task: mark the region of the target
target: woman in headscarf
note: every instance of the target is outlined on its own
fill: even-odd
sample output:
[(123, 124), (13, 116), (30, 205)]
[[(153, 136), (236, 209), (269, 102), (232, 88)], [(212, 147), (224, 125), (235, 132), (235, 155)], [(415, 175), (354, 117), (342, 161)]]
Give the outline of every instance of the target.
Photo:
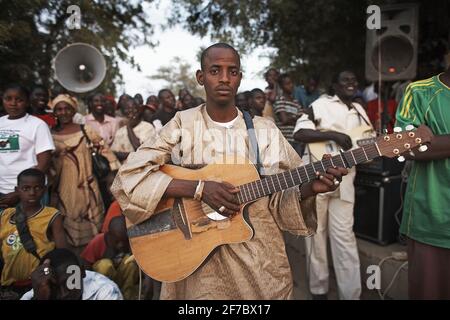
[[(96, 148), (109, 160), (110, 166), (113, 171), (118, 169), (119, 163), (115, 156), (105, 145), (102, 139), (94, 130), (87, 126), (82, 131), (82, 126), (73, 122), (73, 117), (78, 108), (77, 100), (69, 95), (61, 94), (56, 97), (51, 104), (57, 121), (57, 126), (52, 130), (52, 134), (56, 148), (53, 160), (52, 202), (53, 206), (59, 209), (64, 218), (64, 227), (68, 241), (75, 251), (82, 249), (100, 230), (104, 215), (104, 205), (99, 188), (98, 181), (93, 170), (91, 152), (90, 148)], [(85, 133), (91, 142), (89, 146)]]

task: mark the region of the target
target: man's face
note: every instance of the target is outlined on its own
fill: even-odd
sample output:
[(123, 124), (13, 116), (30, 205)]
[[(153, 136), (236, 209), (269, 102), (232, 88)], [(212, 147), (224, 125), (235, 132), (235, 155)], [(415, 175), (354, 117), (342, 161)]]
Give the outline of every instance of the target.
[(288, 94), (292, 94), (294, 90), (294, 85), (290, 77), (286, 77), (285, 79), (284, 77), (282, 84), (282, 88), (283, 92), (287, 93)]
[(140, 105), (144, 104), (143, 103), (143, 98), (141, 94), (136, 94), (134, 97), (134, 98), (138, 103)]
[(339, 76), (338, 81), (334, 86), (335, 91), (337, 96), (342, 97), (340, 98), (348, 99), (352, 98), (355, 94), (357, 90), (358, 83), (356, 77), (354, 73), (347, 71), (343, 71), (345, 72), (341, 72)]
[(279, 74), (278, 71), (274, 69), (271, 69), (267, 72), (266, 77), (266, 82), (270, 85), (272, 86), (276, 84), (277, 83)]
[(159, 104), (158, 98), (154, 95), (153, 95), (149, 97), (148, 98), (146, 104), (151, 105), (152, 105), (157, 108), (158, 108)]
[(105, 114), (106, 114), (112, 117), (115, 117), (115, 113), (116, 111), (114, 105), (111, 100), (105, 99), (104, 110), (105, 108)]
[(266, 97), (264, 93), (260, 92), (257, 92), (253, 94), (252, 101), (252, 107), (256, 109), (256, 110), (263, 111), (265, 107), (266, 101)]
[(21, 178), (19, 184), (16, 188), (16, 190), (19, 194), (20, 199), (21, 203), (31, 206), (38, 205), (46, 189), (46, 188), (41, 179), (37, 177), (31, 176), (26, 176)]
[(163, 91), (160, 97), (161, 105), (162, 103), (163, 108), (172, 110), (175, 109), (176, 102), (173, 93), (169, 91)]
[(3, 98), (3, 105), (10, 119), (19, 119), (25, 115), (28, 104), (27, 98), (19, 90), (15, 89), (9, 89), (4, 93)]
[(43, 88), (38, 88), (34, 90), (33, 91), (30, 98), (30, 102), (33, 109), (38, 110), (43, 110), (41, 111), (46, 110), (49, 99), (49, 95), (47, 91), (42, 89)]
[(193, 107), (193, 102), (194, 104), (193, 98), (190, 94), (186, 94), (182, 99), (182, 106), (183, 110), (185, 110)]
[(110, 230), (109, 232), (112, 245), (113, 246), (116, 253), (129, 253), (130, 251), (129, 240), (126, 234), (126, 233), (118, 231), (119, 230)]
[(140, 118), (141, 115), (143, 110), (142, 111), (142, 106), (139, 106), (137, 102), (130, 100), (128, 100), (122, 109), (122, 111), (125, 117), (129, 120), (135, 120), (139, 118)]
[(183, 89), (179, 90), (179, 99), (182, 100), (183, 100), (184, 97), (188, 94), (189, 94), (189, 93), (187, 89)]
[(237, 95), (235, 99), (236, 106), (241, 109), (245, 109), (247, 106), (247, 101), (246, 97), (244, 93), (241, 93)]
[(306, 90), (308, 94), (310, 94), (314, 92), (317, 88), (317, 84), (316, 80), (312, 79), (309, 79), (308, 83), (306, 87)]
[(206, 93), (207, 99), (219, 106), (226, 106), (233, 104), (236, 93), (239, 87), (242, 76), (240, 69), (240, 62), (238, 57), (233, 50), (225, 48), (211, 48), (208, 52), (204, 60), (203, 70), (197, 72), (197, 80), (200, 85), (204, 85)]
[(103, 95), (98, 95), (98, 94), (94, 96), (91, 101), (91, 111), (96, 114), (100, 115), (105, 113), (105, 107), (104, 109), (105, 104), (105, 100)]

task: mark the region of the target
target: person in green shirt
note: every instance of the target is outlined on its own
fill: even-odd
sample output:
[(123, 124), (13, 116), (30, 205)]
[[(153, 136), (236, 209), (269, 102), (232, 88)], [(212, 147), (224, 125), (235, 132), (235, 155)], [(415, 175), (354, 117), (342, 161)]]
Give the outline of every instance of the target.
[(413, 161), (406, 192), (400, 231), (408, 237), (408, 243), (409, 295), (410, 299), (450, 299), (450, 158), (450, 67), (446, 72), (428, 79), (411, 83), (407, 88), (396, 114), (397, 125), (405, 129), (408, 124), (417, 127), (424, 124), (430, 128), (434, 135), (427, 151), (422, 153), (417, 151), (403, 155), (408, 159)]

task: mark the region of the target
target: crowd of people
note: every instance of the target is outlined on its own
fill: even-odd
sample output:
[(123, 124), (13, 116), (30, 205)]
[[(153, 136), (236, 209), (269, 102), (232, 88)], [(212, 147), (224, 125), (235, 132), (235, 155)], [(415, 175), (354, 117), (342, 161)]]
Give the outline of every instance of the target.
[[(158, 162), (154, 150), (168, 148), (169, 133), (180, 120), (180, 113), (205, 108), (205, 100), (194, 96), (186, 89), (180, 90), (177, 98), (170, 89), (163, 89), (144, 100), (141, 94), (131, 95), (123, 94), (116, 100), (113, 96), (98, 92), (90, 95), (86, 103), (69, 92), (56, 94), (42, 85), (35, 85), (31, 91), (20, 85), (13, 84), (3, 88), (0, 112), (0, 241), (1, 299), (121, 299), (154, 298), (157, 294), (158, 283), (143, 274), (143, 288), (139, 288), (139, 269), (132, 255), (128, 241), (126, 222), (122, 209), (129, 204), (139, 208), (132, 198), (118, 201), (115, 196), (121, 193), (120, 184), (126, 179), (131, 179), (134, 191), (153, 171), (132, 178), (129, 172), (141, 170), (143, 156), (148, 166)], [(258, 126), (276, 126), (299, 159), (294, 161), (292, 153), (287, 153), (281, 167), (287, 169), (294, 163), (310, 163), (307, 143), (332, 140), (346, 150), (352, 148), (351, 138), (345, 133), (363, 124), (373, 127), (375, 131), (393, 130), (396, 110), (403, 94), (391, 89), (388, 107), (382, 113), (378, 98), (386, 88), (379, 88), (375, 83), (361, 89), (355, 74), (349, 70), (341, 70), (333, 79), (330, 93), (323, 90), (316, 75), (297, 85), (291, 76), (271, 67), (264, 75), (268, 87), (235, 93), (231, 100), (240, 112), (249, 112)], [(358, 299), (361, 294), (360, 266), (355, 236), (353, 232), (354, 176), (355, 168), (346, 171), (337, 189), (326, 189), (314, 186), (314, 207), (317, 217), (315, 235), (306, 240), (310, 291), (314, 299), (326, 299), (328, 290), (327, 239), (329, 235), (339, 295), (343, 299)], [(161, 298), (201, 298), (200, 292), (206, 292), (190, 282), (177, 285), (163, 285)], [(214, 99), (207, 86), (208, 77), (216, 75), (206, 69), (214, 53), (230, 51), (227, 46), (216, 46), (202, 57), (202, 74), (196, 78), (206, 91), (206, 105)], [(63, 272), (68, 265), (78, 265), (83, 278), (81, 289), (67, 291), (65, 285), (68, 275)], [(289, 298), (293, 292), (282, 283), (278, 297)], [(265, 298), (271, 295), (255, 294), (249, 289), (239, 297)], [(167, 194), (187, 196), (180, 191), (166, 182)], [(403, 105), (402, 122), (417, 109)], [(110, 188), (119, 170), (119, 187)], [(411, 85), (404, 103), (410, 103), (408, 93), (421, 85)], [(162, 189), (158, 198), (153, 194), (147, 201), (156, 201), (164, 195)], [(192, 293), (181, 292), (180, 285), (192, 289)], [(301, 190), (302, 199), (311, 193), (309, 189)], [(127, 172), (120, 173), (123, 163), (127, 163)], [(226, 298), (226, 294), (215, 294), (211, 297)], [(83, 103), (87, 104), (87, 114), (83, 114)], [(227, 253), (215, 253), (216, 260)], [(203, 271), (197, 271), (197, 279), (201, 279)], [(155, 190), (164, 186), (155, 184)]]

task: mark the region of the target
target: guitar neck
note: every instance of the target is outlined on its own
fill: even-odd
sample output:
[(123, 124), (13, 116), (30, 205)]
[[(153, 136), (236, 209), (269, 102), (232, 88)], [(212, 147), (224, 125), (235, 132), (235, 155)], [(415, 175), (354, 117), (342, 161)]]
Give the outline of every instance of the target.
[(372, 143), (340, 154), (335, 156), (287, 171), (272, 175), (266, 176), (262, 179), (238, 186), (240, 190), (238, 197), (240, 203), (244, 204), (286, 189), (301, 185), (317, 178), (316, 172), (324, 173), (329, 168), (335, 166), (349, 168), (381, 156), (381, 154), (376, 143)]

